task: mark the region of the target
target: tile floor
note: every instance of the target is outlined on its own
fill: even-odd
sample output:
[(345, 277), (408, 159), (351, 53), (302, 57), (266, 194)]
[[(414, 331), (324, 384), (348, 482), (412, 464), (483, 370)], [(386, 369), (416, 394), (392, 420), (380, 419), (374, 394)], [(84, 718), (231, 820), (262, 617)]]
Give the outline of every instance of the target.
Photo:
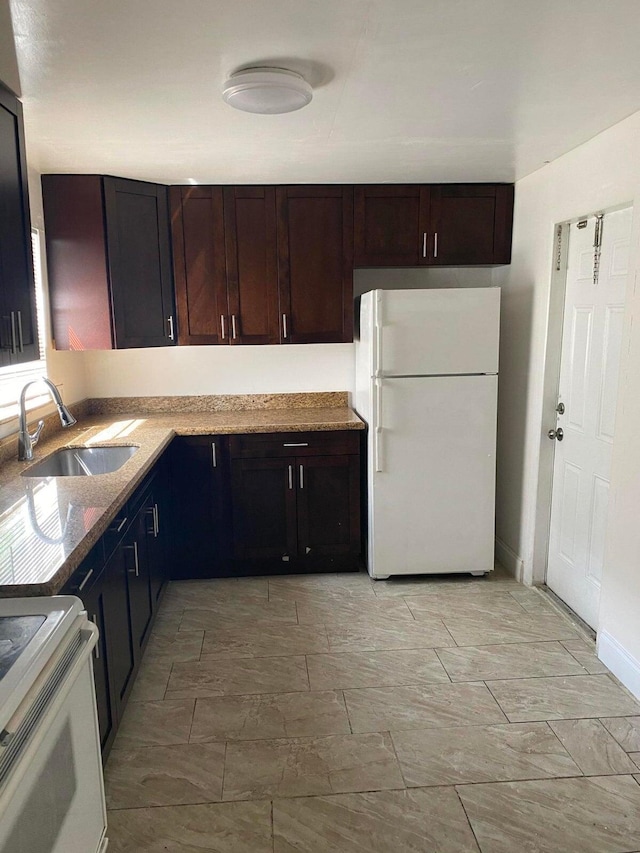
[(638, 853), (640, 849), (640, 707), (596, 659), (592, 644), (542, 593), (521, 586), (499, 570), (490, 577), (373, 582), (364, 574), (321, 575), (173, 583), (167, 591), (132, 696), (106, 768), (110, 853), (491, 853)]

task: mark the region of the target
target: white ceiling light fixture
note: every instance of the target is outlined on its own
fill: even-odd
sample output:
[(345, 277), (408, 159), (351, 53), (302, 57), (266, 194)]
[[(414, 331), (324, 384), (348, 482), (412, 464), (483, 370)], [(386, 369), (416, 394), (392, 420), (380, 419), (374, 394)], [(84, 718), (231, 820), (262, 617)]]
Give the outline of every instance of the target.
[(300, 109), (310, 103), (313, 95), (312, 86), (299, 74), (289, 70), (277, 68), (256, 67), (242, 70), (235, 73), (224, 83), (222, 95), (223, 100), (232, 107), (247, 112), (261, 114), (282, 114)]

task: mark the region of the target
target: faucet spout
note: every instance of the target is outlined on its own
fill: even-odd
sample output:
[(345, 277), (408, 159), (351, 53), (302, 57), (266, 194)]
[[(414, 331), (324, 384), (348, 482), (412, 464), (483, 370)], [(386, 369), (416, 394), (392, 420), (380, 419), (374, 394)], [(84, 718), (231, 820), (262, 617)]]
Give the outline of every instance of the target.
[(19, 407), (18, 460), (23, 461), (33, 459), (33, 449), (39, 440), (45, 421), (40, 420), (34, 434), (29, 433), (27, 421), (26, 406), (26, 394), (28, 387), (36, 382), (42, 381), (46, 385), (55, 404), (63, 427), (70, 427), (77, 422), (64, 404), (57, 388), (52, 381), (45, 377), (29, 381), (23, 388), (20, 396)]

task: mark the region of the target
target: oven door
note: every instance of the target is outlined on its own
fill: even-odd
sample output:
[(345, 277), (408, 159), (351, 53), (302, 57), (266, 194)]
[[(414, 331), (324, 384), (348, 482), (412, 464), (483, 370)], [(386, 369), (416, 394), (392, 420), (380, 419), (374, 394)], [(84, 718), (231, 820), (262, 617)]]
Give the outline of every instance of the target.
[(70, 632), (71, 639), (55, 654), (5, 730), (0, 748), (0, 853), (97, 853), (106, 849), (106, 816), (91, 656), (98, 634), (92, 625), (83, 620), (78, 628)]

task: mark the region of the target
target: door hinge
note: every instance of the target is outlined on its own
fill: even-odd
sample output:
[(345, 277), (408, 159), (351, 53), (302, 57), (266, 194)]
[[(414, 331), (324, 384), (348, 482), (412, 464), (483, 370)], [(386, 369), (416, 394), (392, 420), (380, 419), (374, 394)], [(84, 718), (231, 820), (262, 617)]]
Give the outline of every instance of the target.
[(558, 224), (556, 231), (556, 264), (555, 268), (557, 272), (561, 270), (562, 256), (562, 237), (563, 229), (561, 224)]

